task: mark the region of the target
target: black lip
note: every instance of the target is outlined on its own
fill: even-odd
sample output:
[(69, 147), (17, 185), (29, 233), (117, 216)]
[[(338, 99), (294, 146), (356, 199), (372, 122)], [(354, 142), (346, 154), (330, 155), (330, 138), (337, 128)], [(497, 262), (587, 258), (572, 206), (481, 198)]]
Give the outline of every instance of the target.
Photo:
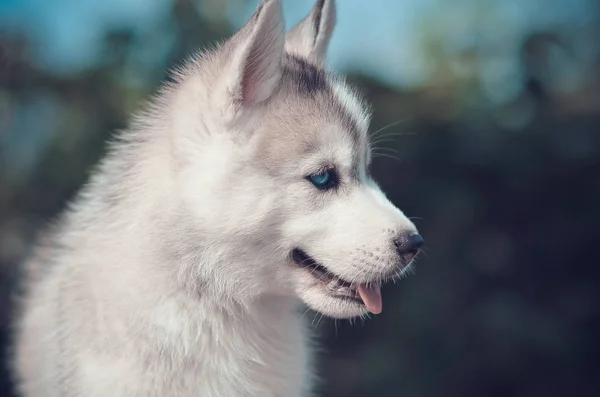
[[(302, 248), (296, 248), (292, 250), (290, 255), (292, 260), (300, 267), (307, 269), (315, 276), (324, 280), (336, 278), (342, 285), (350, 287), (353, 284), (345, 280), (330, 271), (323, 265), (318, 262), (304, 251)], [(395, 269), (377, 278), (374, 282), (383, 285), (398, 277), (399, 272), (405, 269), (409, 265), (404, 265), (399, 269)]]
[[(291, 259), (300, 267), (308, 269), (315, 276), (324, 281), (329, 281), (335, 279), (340, 285), (352, 288), (352, 284), (344, 280), (332, 273), (325, 267), (311, 257), (303, 250), (298, 247), (291, 252)], [(364, 305), (363, 301), (358, 296), (338, 295), (332, 295), (332, 297), (342, 300), (359, 304)]]
[(292, 251), (291, 255), (294, 262), (299, 266), (313, 270), (318, 270), (324, 273), (330, 273), (324, 266), (320, 264), (311, 257), (302, 249), (297, 248)]
[(299, 266), (307, 269), (311, 271), (314, 275), (319, 276), (326, 279), (337, 279), (342, 285), (350, 287), (351, 283), (344, 280), (330, 271), (324, 266), (319, 263), (309, 255), (303, 250), (299, 248), (295, 248), (291, 253), (291, 257), (294, 262)]

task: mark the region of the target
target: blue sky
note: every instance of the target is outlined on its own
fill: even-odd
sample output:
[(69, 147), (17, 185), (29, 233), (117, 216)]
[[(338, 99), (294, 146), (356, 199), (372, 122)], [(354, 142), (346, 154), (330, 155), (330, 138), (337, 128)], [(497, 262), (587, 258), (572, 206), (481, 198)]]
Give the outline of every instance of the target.
[[(396, 85), (408, 86), (418, 84), (427, 78), (427, 59), (422, 47), (424, 34), (438, 34), (449, 48), (459, 46), (472, 40), (486, 40), (495, 45), (517, 45), (519, 37), (530, 30), (558, 24), (584, 27), (591, 24), (591, 10), (596, 6), (593, 0), (338, 0), (338, 24), (329, 52), (330, 65), (339, 70), (357, 69)], [(40, 64), (58, 72), (71, 72), (84, 69), (97, 59), (105, 26), (132, 26), (139, 32), (151, 32), (168, 12), (172, 0), (0, 0), (0, 27), (24, 31), (34, 44), (34, 55)], [(232, 0), (228, 19), (234, 28), (239, 26), (253, 11), (258, 1)], [(283, 3), (289, 27), (309, 12), (314, 0), (288, 0)]]

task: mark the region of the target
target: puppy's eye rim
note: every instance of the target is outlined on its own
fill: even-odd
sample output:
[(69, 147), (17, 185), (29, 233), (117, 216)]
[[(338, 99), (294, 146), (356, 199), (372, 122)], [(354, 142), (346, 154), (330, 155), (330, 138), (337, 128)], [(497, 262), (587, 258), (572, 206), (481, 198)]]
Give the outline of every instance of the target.
[(336, 187), (338, 183), (338, 178), (337, 174), (334, 169), (330, 168), (325, 168), (321, 170), (306, 177), (316, 188), (322, 190), (327, 190)]

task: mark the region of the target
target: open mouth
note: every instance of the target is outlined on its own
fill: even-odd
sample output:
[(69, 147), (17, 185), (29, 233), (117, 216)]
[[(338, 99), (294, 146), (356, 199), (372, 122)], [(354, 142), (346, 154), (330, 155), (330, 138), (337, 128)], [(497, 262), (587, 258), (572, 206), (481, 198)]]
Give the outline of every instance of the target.
[(379, 283), (365, 284), (358, 284), (349, 282), (334, 274), (307, 254), (303, 249), (295, 248), (291, 254), (292, 260), (299, 266), (309, 271), (312, 276), (319, 281), (324, 284), (330, 296), (341, 299), (352, 301), (356, 303), (364, 305), (372, 313), (379, 314), (382, 310), (381, 286)]

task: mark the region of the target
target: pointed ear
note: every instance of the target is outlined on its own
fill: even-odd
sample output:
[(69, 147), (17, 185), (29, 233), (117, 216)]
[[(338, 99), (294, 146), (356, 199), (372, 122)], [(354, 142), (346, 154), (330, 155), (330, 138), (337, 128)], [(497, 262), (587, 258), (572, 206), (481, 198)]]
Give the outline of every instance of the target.
[(309, 15), (295, 26), (286, 36), (285, 47), (286, 52), (300, 56), (320, 65), (324, 64), (327, 49), (336, 23), (336, 9), (334, 0), (318, 0), (316, 4)]
[(240, 107), (253, 107), (259, 105), (269, 99), (276, 89), (281, 79), (285, 32), (285, 27), (282, 8), (280, 0), (263, 0), (256, 12), (243, 28), (230, 39), (228, 51), (223, 54), (225, 63), (224, 72), (226, 88), (220, 92), (227, 96), (226, 103), (228, 110), (238, 111)]

